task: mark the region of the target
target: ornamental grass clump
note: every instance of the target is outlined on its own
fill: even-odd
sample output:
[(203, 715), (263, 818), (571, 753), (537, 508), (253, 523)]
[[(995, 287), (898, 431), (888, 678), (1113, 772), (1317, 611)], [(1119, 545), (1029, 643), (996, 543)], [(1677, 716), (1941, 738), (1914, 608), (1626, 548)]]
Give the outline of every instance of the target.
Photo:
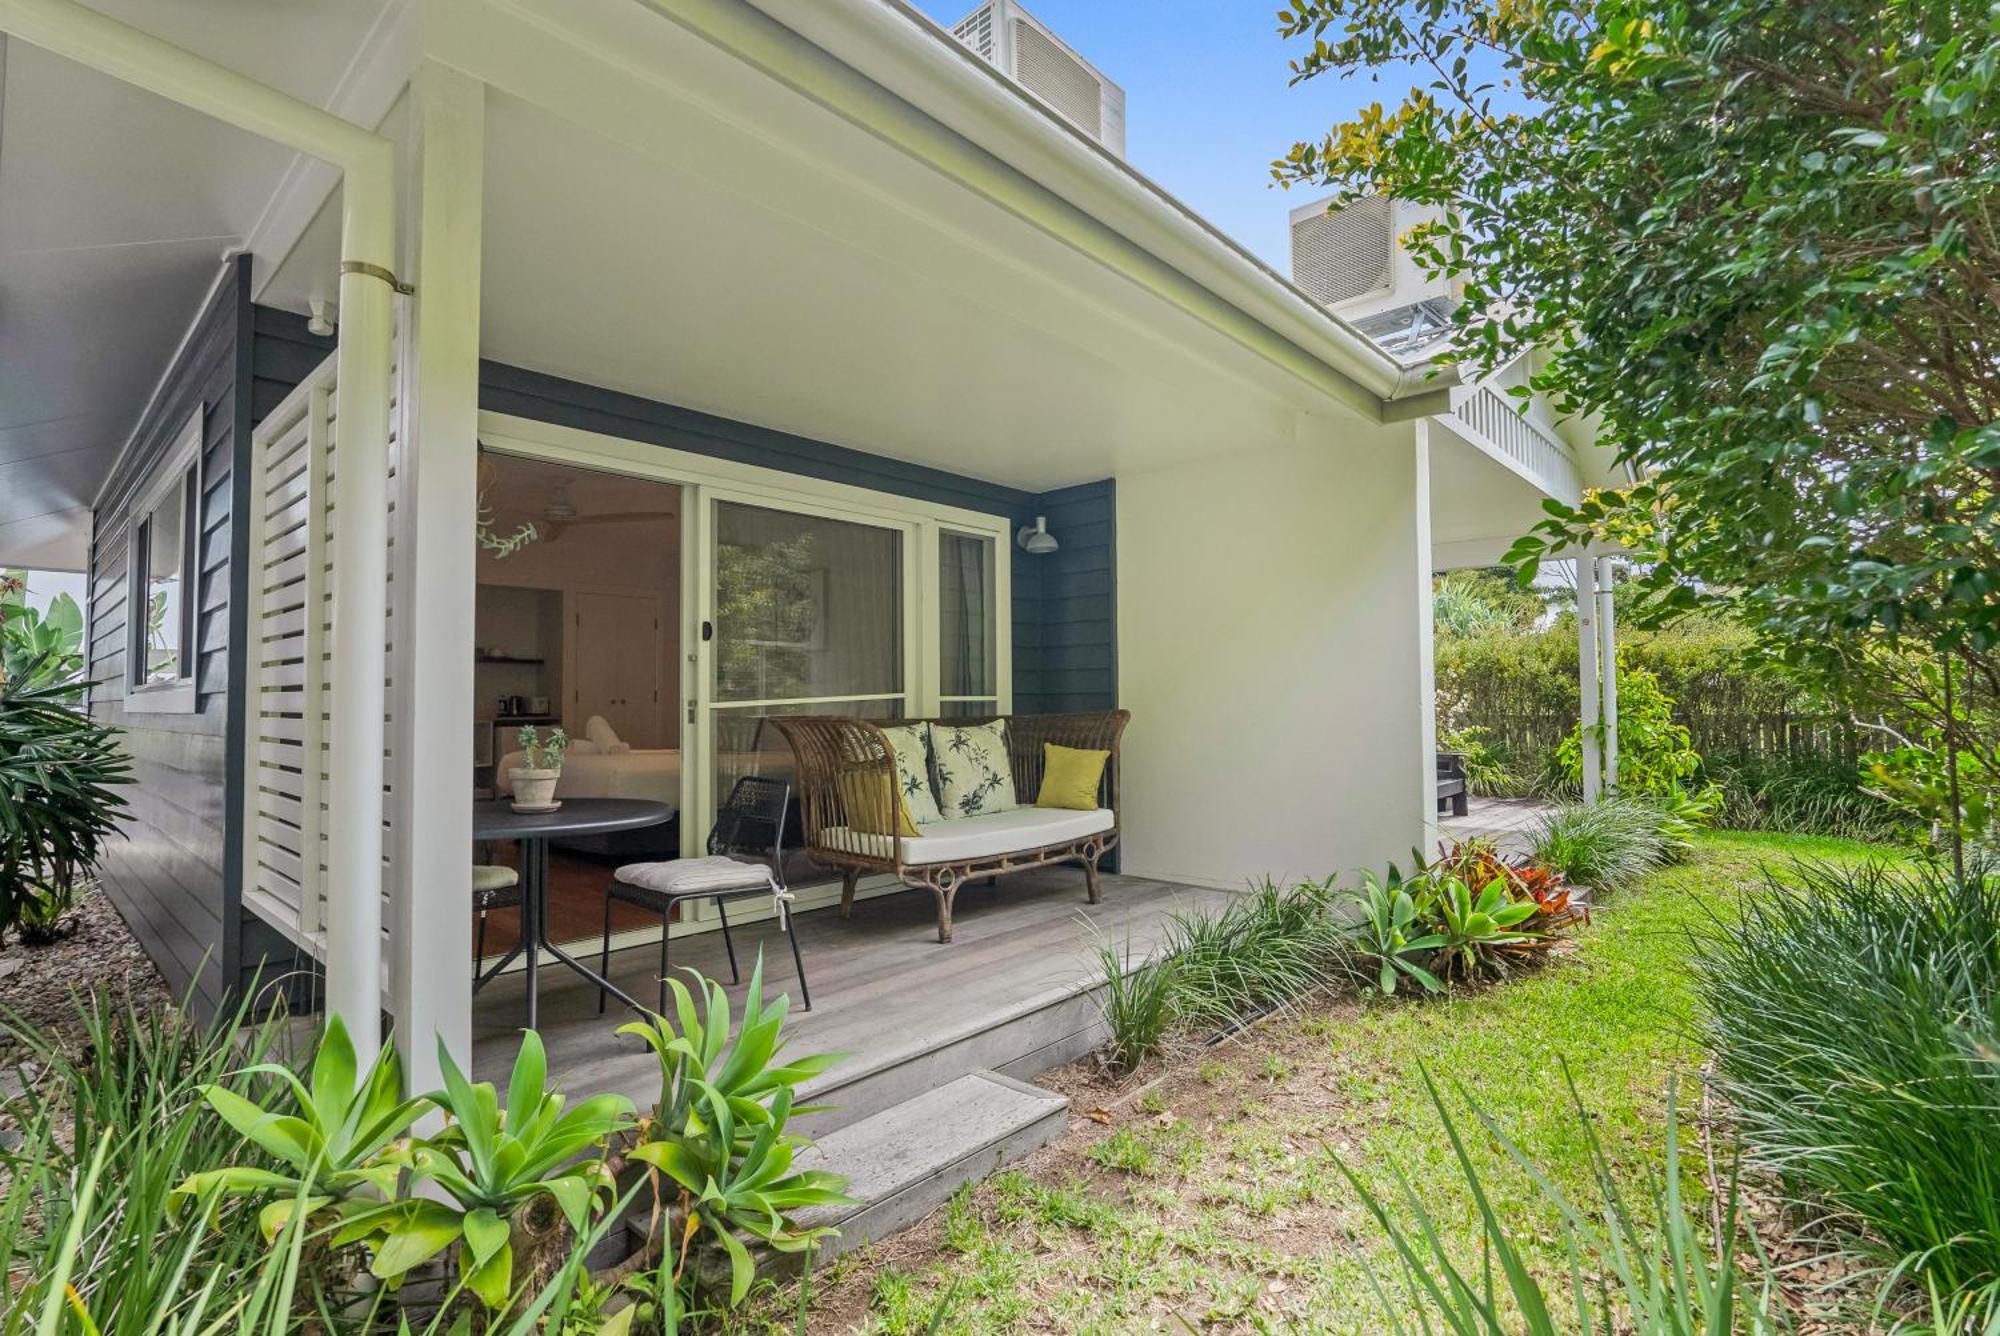
[(1795, 865), (1769, 874), (1768, 885), (1707, 932), (1695, 964), (1706, 1038), (1716, 1057), (1718, 1088), (1732, 1107), (1749, 1162), (1773, 1174), (1815, 1217), (1828, 1217), (1895, 1279), (1992, 1315), (2000, 1302), (2000, 915), (2000, 867), (1975, 868), (1961, 881), (1939, 867)]
[(1660, 808), (1641, 800), (1613, 799), (1591, 804), (1569, 804), (1555, 809), (1543, 818), (1533, 836), (1533, 861), (1556, 872), (1566, 883), (1603, 892), (1613, 891), (1662, 866), (1669, 857)]

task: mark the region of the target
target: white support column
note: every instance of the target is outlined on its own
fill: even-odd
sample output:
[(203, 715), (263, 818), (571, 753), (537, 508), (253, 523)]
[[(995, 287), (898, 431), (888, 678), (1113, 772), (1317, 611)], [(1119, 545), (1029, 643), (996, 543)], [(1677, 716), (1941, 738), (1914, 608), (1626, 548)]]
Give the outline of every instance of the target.
[(1434, 604), (1432, 586), (1436, 563), (1432, 545), (1430, 421), (1420, 418), (1414, 425), (1415, 476), (1414, 499), (1415, 510), (1417, 569), (1418, 715), (1419, 771), (1423, 790), (1421, 812), (1427, 847), (1431, 848), (1438, 837), (1436, 782), (1436, 716)]
[(413, 1090), (441, 1083), (436, 1054), (439, 1039), (463, 1067), (471, 1066), (471, 826), (468, 796), (472, 770), (473, 681), (478, 388), (485, 106), (483, 83), (454, 69), (426, 61), (413, 84), (414, 195), (413, 268), (417, 290), (406, 355), (412, 362), (405, 431), (403, 496), (412, 509), (411, 587), (400, 594), (408, 618), (402, 717), (397, 720), (407, 839), (406, 877), (396, 904), (391, 981), (399, 1044)]
[(1615, 796), (1618, 785), (1618, 692), (1616, 674), (1615, 611), (1614, 606), (1613, 557), (1600, 557), (1597, 561), (1599, 659), (1602, 703), (1601, 714), (1603, 729), (1602, 758), (1604, 793)]
[(1597, 802), (1601, 795), (1601, 760), (1598, 729), (1602, 696), (1599, 669), (1600, 644), (1598, 635), (1597, 560), (1586, 553), (1575, 559), (1579, 660), (1580, 713), (1582, 752), (1582, 797), (1587, 804)]

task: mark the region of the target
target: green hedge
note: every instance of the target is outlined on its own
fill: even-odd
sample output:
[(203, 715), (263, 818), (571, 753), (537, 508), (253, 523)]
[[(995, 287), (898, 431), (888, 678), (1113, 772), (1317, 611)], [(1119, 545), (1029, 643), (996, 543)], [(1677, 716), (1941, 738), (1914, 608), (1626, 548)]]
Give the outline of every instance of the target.
[[(1674, 704), (1674, 719), (1689, 729), (1694, 749), (1706, 758), (1757, 759), (1787, 758), (1850, 766), (1869, 744), (1866, 737), (1758, 653), (1752, 637), (1734, 627), (1700, 624), (1683, 629), (1620, 634), (1619, 645), (1628, 665), (1652, 672)], [(1440, 726), (1453, 729), (1477, 727), (1518, 774), (1542, 774), (1550, 754), (1577, 722), (1580, 710), (1577, 637), (1574, 616), (1566, 613), (1545, 631), (1439, 638), (1435, 657)]]

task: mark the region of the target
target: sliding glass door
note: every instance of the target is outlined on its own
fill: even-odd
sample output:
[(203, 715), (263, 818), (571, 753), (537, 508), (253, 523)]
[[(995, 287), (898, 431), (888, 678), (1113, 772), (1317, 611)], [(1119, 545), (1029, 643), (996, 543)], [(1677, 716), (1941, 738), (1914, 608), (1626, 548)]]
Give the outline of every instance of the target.
[(789, 775), (792, 761), (782, 735), (766, 721), (780, 714), (837, 714), (886, 719), (910, 714), (911, 593), (905, 567), (910, 544), (906, 526), (870, 522), (718, 498), (711, 513), (709, 610), (704, 633), (712, 692), (707, 704), (708, 790), (697, 809), (703, 833), (740, 777)]

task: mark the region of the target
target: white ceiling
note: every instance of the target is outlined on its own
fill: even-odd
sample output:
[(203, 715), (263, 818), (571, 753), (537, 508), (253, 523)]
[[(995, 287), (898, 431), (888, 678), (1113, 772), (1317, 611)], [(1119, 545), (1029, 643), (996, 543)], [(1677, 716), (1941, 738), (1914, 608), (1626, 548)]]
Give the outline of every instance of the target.
[[(24, 43), (0, 38), (0, 563), (75, 570), (87, 559), (89, 505), (220, 268), (224, 253), (240, 246), (259, 221), (292, 157), (291, 152)], [(302, 97), (324, 102), (390, 0), (91, 0), (94, 7)]]

